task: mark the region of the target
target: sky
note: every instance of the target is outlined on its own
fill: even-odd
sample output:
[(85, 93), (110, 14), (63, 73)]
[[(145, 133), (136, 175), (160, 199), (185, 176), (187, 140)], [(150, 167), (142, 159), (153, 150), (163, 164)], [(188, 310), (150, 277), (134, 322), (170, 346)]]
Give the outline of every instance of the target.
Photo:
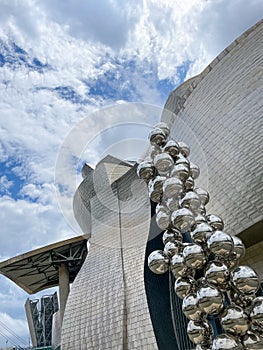
[[(0, 236), (1, 242), (0, 261), (45, 245), (81, 234), (78, 228), (68, 223), (66, 211), (71, 211), (71, 197), (66, 199), (67, 204), (57, 197), (56, 182), (62, 175), (57, 170), (57, 165), (63, 154), (63, 146), (67, 146), (71, 136), (85, 123), (86, 133), (71, 140), (73, 162), (72, 171), (75, 177), (71, 185), (75, 189), (80, 178), (80, 170), (84, 161), (94, 165), (107, 151), (116, 149), (116, 144), (126, 139), (142, 139), (147, 136), (149, 126), (158, 121), (158, 113), (151, 113), (140, 120), (124, 110), (133, 111), (129, 103), (137, 103), (155, 107), (155, 111), (161, 110), (170, 92), (185, 80), (201, 72), (222, 50), (247, 29), (261, 19), (263, 11), (263, 2), (259, 0), (193, 0), (175, 1), (157, 0), (128, 1), (120, 0), (61, 0), (0, 0), (0, 215), (1, 223)], [(6, 278), (0, 275), (0, 348), (13, 343), (28, 344), (29, 335), (23, 304), (29, 295)], [(19, 338), (10, 334), (3, 324), (14, 332)], [(121, 111), (112, 115), (106, 108)], [(36, 294), (32, 299), (54, 290)]]

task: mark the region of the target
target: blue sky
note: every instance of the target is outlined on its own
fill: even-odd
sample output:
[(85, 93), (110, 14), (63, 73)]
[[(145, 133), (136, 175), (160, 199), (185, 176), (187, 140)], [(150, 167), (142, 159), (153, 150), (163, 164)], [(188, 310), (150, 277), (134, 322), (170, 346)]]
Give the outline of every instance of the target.
[[(147, 115), (138, 128), (138, 120), (129, 113), (105, 118), (95, 112), (106, 107), (133, 102), (153, 105), (161, 110), (170, 91), (187, 79), (201, 72), (209, 63), (218, 54), (239, 35), (259, 20), (263, 11), (262, 0), (232, 0), (204, 0), (166, 1), (148, 0), (137, 2), (118, 0), (84, 1), (60, 0), (25, 0), (20, 2), (13, 0), (0, 0), (0, 177), (1, 261), (32, 249), (79, 234), (67, 223), (59, 209), (54, 182), (56, 162), (61, 146), (72, 130), (85, 119), (88, 126), (86, 151), (74, 154), (77, 165), (73, 172), (80, 169), (79, 164), (84, 161), (96, 163), (109, 147), (120, 141), (119, 135), (131, 139), (132, 132), (142, 140), (147, 133), (147, 127), (156, 121), (156, 115)], [(24, 303), (28, 295), (4, 277), (0, 275), (0, 319), (28, 342), (28, 333), (24, 310)], [(5, 345), (4, 337), (0, 337), (0, 347)], [(91, 135), (97, 135), (93, 141)]]

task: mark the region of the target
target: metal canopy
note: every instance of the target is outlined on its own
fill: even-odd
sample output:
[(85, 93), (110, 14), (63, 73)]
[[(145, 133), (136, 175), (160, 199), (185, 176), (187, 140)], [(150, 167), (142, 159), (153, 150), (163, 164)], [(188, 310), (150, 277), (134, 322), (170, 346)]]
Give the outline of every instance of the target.
[(0, 273), (4, 275), (14, 282), (28, 293), (33, 294), (45, 289), (59, 285), (59, 278), (58, 267), (62, 264), (66, 264), (69, 272), (69, 282), (72, 283), (80, 269), (87, 255), (87, 241), (89, 237), (88, 235), (83, 235), (52, 244), (14, 257), (0, 263)]

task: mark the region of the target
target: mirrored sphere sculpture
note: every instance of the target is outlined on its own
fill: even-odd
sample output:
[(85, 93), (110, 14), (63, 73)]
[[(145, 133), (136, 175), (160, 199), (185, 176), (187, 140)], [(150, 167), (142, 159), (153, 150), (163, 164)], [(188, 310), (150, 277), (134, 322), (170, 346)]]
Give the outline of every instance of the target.
[(203, 205), (207, 205), (207, 204), (209, 201), (209, 194), (205, 189), (199, 188), (195, 188), (194, 192), (198, 195), (200, 200)]
[(174, 196), (178, 198), (178, 196), (182, 193), (183, 189), (183, 184), (181, 180), (175, 177), (173, 177), (165, 180), (163, 184), (163, 192), (165, 197), (172, 197)]
[(206, 243), (208, 238), (213, 234), (213, 230), (211, 226), (205, 222), (199, 221), (201, 220), (205, 220), (203, 216), (199, 214), (199, 215), (195, 217), (196, 224), (197, 223), (198, 223), (195, 228), (191, 233), (191, 237), (194, 242), (202, 245)]
[(186, 295), (195, 290), (196, 286), (196, 282), (193, 277), (188, 276), (190, 277), (178, 277), (175, 282), (174, 288), (175, 292), (179, 298), (183, 299)]
[(240, 238), (236, 236), (232, 236), (233, 242), (234, 242), (233, 253), (235, 253), (236, 257), (237, 260), (242, 258), (245, 254), (245, 247), (243, 243)]
[(216, 288), (221, 291), (225, 291), (230, 288), (229, 287), (229, 283), (230, 273), (228, 268), (223, 262), (219, 261), (213, 261), (209, 262), (206, 268), (205, 275), (205, 277), (209, 285)]
[(185, 261), (183, 256), (181, 253), (177, 253), (172, 256), (171, 263), (171, 270), (174, 276), (177, 277), (185, 277), (190, 276), (193, 274), (193, 270), (190, 269), (185, 263)]
[(169, 268), (169, 258), (165, 255), (163, 251), (159, 250), (156, 250), (151, 253), (148, 258), (148, 266), (152, 272), (153, 272), (156, 274), (163, 274), (167, 272)]
[(208, 249), (214, 254), (219, 257), (224, 258), (225, 258), (232, 252), (234, 243), (233, 242), (232, 237), (228, 234), (222, 231), (215, 231), (209, 238), (207, 242)]
[(150, 180), (154, 176), (155, 170), (152, 163), (148, 162), (142, 162), (138, 165), (137, 170), (137, 175), (142, 179), (146, 180)]
[(190, 175), (194, 180), (198, 178), (200, 174), (200, 167), (199, 169), (198, 165), (194, 164), (195, 163), (190, 162)]
[(173, 212), (171, 216), (171, 221), (175, 228), (181, 231), (190, 231), (195, 224), (195, 219), (193, 214), (190, 210), (185, 208), (181, 208)]
[(164, 253), (169, 257), (171, 257), (175, 254), (178, 254), (180, 252), (181, 248), (181, 243), (179, 242), (167, 242), (165, 245), (164, 249)]
[(189, 171), (188, 167), (182, 164), (175, 164), (171, 170), (170, 176), (172, 177), (176, 177), (183, 181), (187, 180), (187, 179), (189, 175)]
[(167, 211), (159, 211), (156, 215), (156, 222), (159, 228), (162, 228), (160, 229), (164, 230), (168, 229), (171, 223), (170, 218), (170, 213)]
[(157, 170), (162, 173), (168, 172), (174, 164), (174, 162), (171, 156), (167, 153), (160, 153), (162, 154), (157, 154), (154, 159), (154, 165)]
[(205, 342), (210, 339), (212, 338), (213, 333), (212, 328), (209, 322), (204, 320), (202, 322), (194, 321), (189, 321), (187, 328), (187, 332), (190, 339), (194, 344), (199, 344)]
[(162, 146), (165, 142), (166, 140), (166, 136), (165, 132), (162, 129), (158, 128), (154, 128), (149, 134), (149, 140), (152, 145)]
[(191, 268), (194, 269), (199, 269), (203, 268), (206, 262), (206, 257), (205, 253), (200, 245), (192, 243), (188, 245), (183, 249), (183, 256), (185, 260), (186, 265)]
[(242, 341), (243, 345), (245, 350), (262, 350), (263, 348), (263, 337), (258, 334), (254, 332), (249, 331), (243, 336)]
[(180, 231), (175, 229), (169, 229), (164, 232), (163, 235), (162, 240), (163, 238), (163, 242), (164, 246), (167, 242), (174, 242), (178, 241), (182, 242), (183, 241), (183, 237)]
[(231, 272), (231, 280), (233, 284), (233, 285), (240, 293), (247, 294), (251, 294), (257, 292), (257, 291), (259, 287), (259, 279), (256, 273), (251, 267), (247, 266), (239, 266)]
[(179, 146), (177, 142), (173, 140), (169, 140), (164, 146), (163, 148), (164, 152), (166, 152), (172, 156), (174, 158), (176, 158), (178, 156), (179, 152)]
[(208, 214), (206, 217), (208, 223), (214, 230), (218, 230), (222, 231), (224, 228), (224, 223), (221, 217), (213, 214)]
[(184, 208), (187, 208), (194, 212), (198, 209), (201, 203), (199, 197), (195, 192), (192, 191), (188, 191), (190, 192), (187, 192), (180, 202), (180, 206)]
[(181, 141), (179, 143), (178, 141), (180, 151), (181, 153), (184, 157), (188, 157), (190, 153), (190, 147), (185, 143)]
[(242, 350), (243, 348), (241, 344), (238, 340), (231, 336), (227, 334), (224, 333), (219, 335), (214, 339), (212, 346), (212, 350)]
[(184, 314), (189, 320), (196, 321), (201, 321), (204, 315), (204, 314), (200, 308), (199, 309), (196, 293), (190, 293), (192, 294), (188, 294), (183, 300), (182, 305), (182, 310)]
[(154, 127), (156, 129), (160, 129), (164, 132), (166, 139), (169, 136), (170, 132), (170, 130), (167, 124), (163, 122), (161, 122), (157, 123)]
[(222, 312), (221, 319), (221, 323), (224, 330), (228, 333), (234, 336), (239, 336), (244, 335), (247, 331), (249, 327), (249, 323), (247, 314), (245, 314), (244, 310), (240, 307), (236, 305), (233, 304), (229, 306)]
[(222, 310), (223, 306), (223, 297), (220, 291), (215, 288), (209, 286), (206, 286), (199, 288), (197, 292), (198, 304), (202, 311), (207, 314), (215, 315), (219, 313)]
[(261, 296), (256, 298), (255, 298), (253, 302), (252, 303), (252, 307), (250, 315), (251, 320), (253, 325), (255, 329), (262, 333), (263, 333), (263, 297)]

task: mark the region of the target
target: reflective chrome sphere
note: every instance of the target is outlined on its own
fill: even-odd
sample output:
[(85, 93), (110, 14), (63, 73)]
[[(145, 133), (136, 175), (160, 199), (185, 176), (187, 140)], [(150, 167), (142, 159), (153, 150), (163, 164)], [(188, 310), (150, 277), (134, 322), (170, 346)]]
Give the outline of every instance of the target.
[(211, 227), (215, 230), (223, 230), (224, 228), (224, 224), (222, 218), (218, 216), (213, 214), (210, 214), (206, 216), (208, 224), (210, 224)]
[(163, 234), (163, 241), (164, 245), (168, 242), (183, 242), (183, 238), (181, 232), (179, 230), (173, 229), (168, 229), (170, 230), (166, 230)]
[(149, 197), (151, 200), (152, 201), (156, 203), (160, 203), (162, 199), (162, 193), (159, 192), (154, 190), (153, 187), (151, 187), (148, 192), (149, 193)]
[(169, 171), (174, 164), (174, 162), (171, 156), (167, 153), (160, 153), (162, 154), (157, 154), (154, 159), (154, 165), (158, 172), (165, 173)]
[(180, 253), (173, 255), (172, 259), (171, 260), (171, 270), (175, 277), (185, 277), (190, 276), (194, 273), (193, 272), (185, 263), (185, 261), (182, 254)]
[(255, 299), (252, 304), (252, 309), (250, 315), (252, 323), (252, 324), (256, 330), (261, 331), (259, 332), (263, 333), (263, 297), (262, 296), (255, 298)]
[(186, 143), (182, 142), (178, 142), (180, 151), (181, 153), (184, 157), (188, 157), (190, 153), (190, 148)]
[(177, 177), (181, 180), (184, 181), (188, 178), (189, 174), (189, 169), (185, 165), (179, 164), (178, 165), (174, 165), (172, 169), (171, 170), (170, 176), (173, 177)]
[(196, 348), (194, 349), (197, 350), (211, 350), (211, 344), (209, 343), (205, 344), (197, 344)]
[(174, 227), (179, 230), (185, 232), (191, 231), (195, 224), (195, 221), (193, 213), (188, 209), (184, 208), (180, 209), (179, 209), (173, 212), (171, 216), (171, 220)]
[(159, 128), (154, 128), (149, 134), (149, 140), (152, 145), (162, 146), (165, 143), (166, 139), (166, 135), (164, 131)]
[(197, 179), (200, 173), (200, 171), (199, 167), (195, 164), (190, 162), (190, 175), (193, 179)]
[(164, 211), (160, 210), (156, 215), (156, 223), (160, 229), (165, 230), (169, 228), (171, 224), (171, 217), (170, 212), (166, 211)]
[(162, 151), (160, 147), (156, 145), (151, 145), (148, 153), (151, 159), (153, 160), (156, 155), (162, 153)]
[(200, 200), (203, 205), (206, 205), (209, 201), (209, 195), (208, 191), (205, 190), (201, 188), (195, 188), (194, 192), (198, 195)]
[(183, 207), (189, 209), (194, 212), (198, 209), (201, 203), (200, 204), (200, 200), (198, 196), (195, 192), (190, 191), (188, 192), (187, 192), (180, 202), (181, 207)]
[(163, 251), (159, 250), (156, 250), (151, 253), (148, 258), (148, 266), (152, 272), (153, 272), (156, 274), (163, 274), (168, 271), (169, 265), (169, 258), (165, 255)]
[(186, 295), (195, 290), (196, 286), (196, 281), (191, 277), (178, 277), (175, 282), (174, 288), (175, 292), (179, 298), (183, 299)]
[(219, 335), (214, 339), (211, 350), (242, 350), (243, 348), (239, 341), (237, 340), (233, 337), (224, 333)]
[(229, 281), (230, 273), (228, 267), (223, 263), (219, 261), (213, 261), (209, 262), (205, 272), (205, 277), (209, 285), (216, 288), (221, 291), (226, 291), (229, 287)]
[(174, 211), (178, 209), (179, 209), (179, 197), (178, 199), (175, 195), (174, 197), (166, 198), (165, 197), (164, 201), (167, 207), (170, 211)]
[(233, 285), (240, 293), (245, 294), (251, 294), (257, 292), (257, 291), (259, 287), (259, 279), (256, 273), (253, 269), (248, 266), (238, 266), (238, 267), (234, 269), (231, 273), (231, 280), (233, 284)]
[(184, 183), (184, 187), (186, 192), (189, 191), (193, 191), (195, 183), (194, 185), (194, 181), (192, 177), (188, 177), (185, 181)]
[(227, 333), (232, 335), (235, 336), (239, 336), (244, 335), (247, 331), (249, 327), (249, 325), (248, 316), (247, 316), (242, 308), (236, 305), (233, 304), (229, 306), (222, 312), (221, 319), (221, 324), (223, 328)]
[(167, 124), (163, 122), (161, 122), (157, 123), (154, 127), (156, 129), (160, 129), (165, 133), (166, 139), (169, 136), (170, 132), (170, 130)]
[(223, 298), (221, 293), (215, 288), (209, 286), (206, 286), (199, 288), (197, 292), (198, 303), (200, 308), (204, 313), (214, 315), (218, 314), (222, 309), (223, 307)]
[(193, 320), (189, 321), (187, 328), (187, 332), (190, 339), (194, 344), (199, 344), (205, 342), (210, 338), (212, 337), (213, 331), (211, 326), (209, 322), (204, 320), (202, 322), (192, 321)]
[(208, 238), (207, 243), (208, 248), (212, 253), (221, 258), (227, 258), (231, 252), (232, 252), (234, 243), (233, 242), (232, 237), (228, 234), (222, 231), (216, 231)]
[(200, 321), (203, 317), (204, 314), (198, 306), (198, 302), (197, 297), (195, 293), (190, 293), (192, 294), (188, 294), (183, 300), (182, 305), (182, 310), (184, 314), (189, 320), (196, 321)]
[(153, 164), (150, 162), (142, 162), (138, 165), (137, 170), (137, 174), (140, 178), (145, 180), (149, 180), (154, 177), (155, 171)]
[(173, 158), (177, 157), (177, 156), (179, 153), (179, 147), (178, 143), (173, 140), (168, 140), (163, 149), (166, 152), (170, 154)]
[(160, 176), (156, 176), (155, 178), (149, 181), (148, 186), (149, 192), (151, 189), (162, 194), (163, 190), (163, 183), (165, 182), (166, 178), (167, 177)]
[(230, 293), (230, 295), (232, 302), (244, 309), (251, 306), (251, 305), (253, 301), (256, 297), (255, 294), (248, 294), (250, 295), (245, 294), (241, 294), (239, 291), (235, 290), (231, 290)]
[(196, 214), (200, 214), (205, 216), (206, 214), (206, 210), (205, 206), (201, 203), (199, 208), (197, 209)]
[(185, 165), (190, 171), (190, 161), (185, 157), (181, 154), (180, 153), (175, 162), (175, 165), (180, 165), (178, 164)]
[[(232, 251), (229, 256), (225, 259), (224, 260), (225, 264), (228, 266), (229, 270), (232, 270), (238, 266), (239, 262), (239, 260), (237, 258), (237, 254)], [(232, 236), (231, 236), (232, 238), (234, 237)]]
[(179, 197), (183, 190), (183, 184), (181, 180), (175, 177), (171, 177), (171, 178), (166, 179), (164, 183), (163, 184), (163, 192), (165, 197)]
[(183, 256), (185, 260), (186, 265), (191, 268), (194, 269), (199, 269), (203, 268), (206, 262), (206, 256), (201, 246), (197, 244), (192, 243), (184, 247), (183, 252)]
[(232, 236), (233, 242), (234, 242), (233, 253), (237, 254), (236, 255), (236, 259), (241, 259), (245, 254), (245, 247), (243, 243), (240, 238), (236, 236)]
[[(197, 224), (195, 229), (191, 232), (191, 237), (194, 242), (202, 245), (206, 243), (208, 238), (213, 234), (213, 230), (211, 226), (204, 222), (200, 222), (202, 223)], [(204, 217), (199, 215), (199, 219), (203, 220)], [(196, 215), (195, 220), (197, 222), (198, 215), (197, 217)]]
[(263, 348), (263, 339), (260, 335), (250, 331), (248, 331), (244, 336), (242, 340), (243, 345), (245, 350), (262, 350)]
[(181, 251), (182, 247), (181, 243), (177, 241), (178, 242), (168, 242), (166, 243), (164, 248), (164, 252), (167, 256), (171, 258), (174, 254), (178, 254)]
[(199, 213), (195, 216), (195, 221), (197, 225), (202, 223), (206, 223), (206, 217), (203, 215)]

